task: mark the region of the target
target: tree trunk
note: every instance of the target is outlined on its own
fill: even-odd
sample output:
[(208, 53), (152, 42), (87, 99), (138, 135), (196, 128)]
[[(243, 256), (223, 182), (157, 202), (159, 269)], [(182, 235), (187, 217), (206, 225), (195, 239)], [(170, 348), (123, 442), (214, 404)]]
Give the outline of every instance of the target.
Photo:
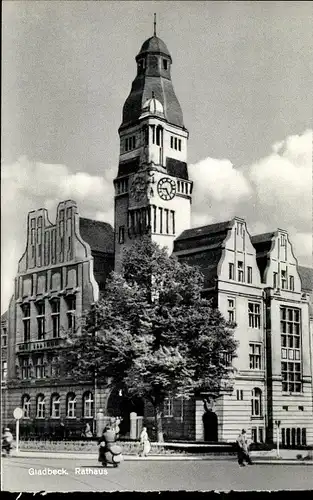
[(154, 408), (155, 424), (157, 441), (163, 443), (164, 441), (162, 426), (162, 418), (161, 409), (160, 405), (155, 405)]

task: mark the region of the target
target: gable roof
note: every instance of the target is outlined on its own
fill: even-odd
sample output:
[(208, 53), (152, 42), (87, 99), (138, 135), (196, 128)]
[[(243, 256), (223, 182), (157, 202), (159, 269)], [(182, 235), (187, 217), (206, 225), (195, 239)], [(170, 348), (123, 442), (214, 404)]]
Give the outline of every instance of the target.
[(92, 251), (100, 252), (105, 253), (114, 253), (114, 232), (112, 226), (108, 223), (80, 217), (79, 219), (80, 233), (83, 240), (87, 242), (90, 246)]
[(231, 227), (232, 221), (224, 221), (226, 222), (221, 222), (209, 225), (202, 226), (190, 229), (184, 231), (177, 237), (175, 241), (185, 240), (187, 239), (198, 238), (204, 236), (209, 236), (220, 234), (225, 236), (225, 232), (227, 232)]
[(302, 290), (307, 291), (313, 291), (313, 269), (308, 267), (300, 266), (298, 266), (298, 270), (300, 277), (302, 286)]

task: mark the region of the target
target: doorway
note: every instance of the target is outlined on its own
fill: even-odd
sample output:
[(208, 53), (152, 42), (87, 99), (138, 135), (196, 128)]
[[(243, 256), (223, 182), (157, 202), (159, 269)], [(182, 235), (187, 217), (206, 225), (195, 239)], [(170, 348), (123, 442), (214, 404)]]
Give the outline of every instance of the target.
[(137, 397), (132, 398), (126, 395), (125, 396), (125, 391), (115, 387), (112, 391), (108, 399), (107, 410), (107, 415), (111, 417), (122, 417), (122, 420), (119, 426), (120, 428), (120, 436), (126, 437), (129, 436), (130, 430), (130, 412), (136, 412), (138, 416), (144, 416), (144, 403), (142, 399)]
[(218, 440), (218, 419), (216, 414), (212, 411), (206, 411), (203, 415), (202, 419), (203, 421), (204, 437), (204, 441), (211, 442), (217, 442)]

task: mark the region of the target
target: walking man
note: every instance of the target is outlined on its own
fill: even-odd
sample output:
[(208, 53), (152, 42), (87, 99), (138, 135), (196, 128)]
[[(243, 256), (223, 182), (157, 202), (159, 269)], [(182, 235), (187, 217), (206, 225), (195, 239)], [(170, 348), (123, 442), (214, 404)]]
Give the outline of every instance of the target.
[(247, 462), (247, 464), (252, 465), (251, 459), (249, 455), (248, 446), (248, 442), (245, 429), (242, 429), (241, 433), (239, 435), (236, 440), (237, 446), (237, 451), (238, 463), (240, 467), (246, 466), (244, 462)]

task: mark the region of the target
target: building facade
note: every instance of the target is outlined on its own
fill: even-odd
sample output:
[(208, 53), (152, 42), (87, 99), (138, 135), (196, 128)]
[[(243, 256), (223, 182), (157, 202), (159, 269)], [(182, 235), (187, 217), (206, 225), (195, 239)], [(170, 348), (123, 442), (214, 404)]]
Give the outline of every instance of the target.
[(171, 82), (172, 58), (164, 42), (154, 35), (143, 44), (136, 58), (136, 76), (123, 108), (122, 123), (119, 129), (120, 151), (118, 170), (114, 182), (115, 230), (108, 224), (79, 217), (76, 203), (70, 200), (59, 203), (55, 225), (50, 222), (46, 210), (42, 209), (28, 213), (26, 250), (19, 262), (14, 291), (6, 319), (8, 332), (7, 353), (7, 393), (6, 422), (12, 422), (12, 411), (17, 405), (23, 408), (22, 430), (26, 433), (37, 433), (80, 432), (86, 422), (93, 423), (97, 412), (101, 407), (107, 416), (122, 415), (124, 419), (121, 433), (129, 436), (129, 414), (134, 411), (143, 417), (151, 435), (154, 421), (152, 408), (140, 401), (128, 402), (118, 387), (110, 393), (94, 381), (62, 381), (55, 368), (55, 359), (64, 342), (67, 331), (79, 328), (79, 319), (84, 311), (98, 299), (111, 270), (121, 271), (123, 249), (147, 233), (152, 240), (175, 254), (180, 261), (199, 267), (204, 276), (204, 296), (209, 297), (227, 319), (236, 324), (235, 337), (239, 344), (237, 357), (233, 361), (235, 373), (232, 383), (219, 394), (202, 393), (189, 400), (166, 398), (163, 411), (164, 434), (167, 439), (186, 439), (200, 441), (234, 441), (240, 429), (246, 427), (254, 442), (276, 441), (278, 431), (280, 442), (287, 446), (313, 444), (312, 335), (312, 304), (313, 284), (312, 269), (299, 267), (287, 233), (279, 229), (271, 233), (251, 236), (244, 220), (236, 217), (228, 221), (190, 229), (192, 183), (188, 178), (187, 157), (188, 132), (184, 124), (182, 111)]

